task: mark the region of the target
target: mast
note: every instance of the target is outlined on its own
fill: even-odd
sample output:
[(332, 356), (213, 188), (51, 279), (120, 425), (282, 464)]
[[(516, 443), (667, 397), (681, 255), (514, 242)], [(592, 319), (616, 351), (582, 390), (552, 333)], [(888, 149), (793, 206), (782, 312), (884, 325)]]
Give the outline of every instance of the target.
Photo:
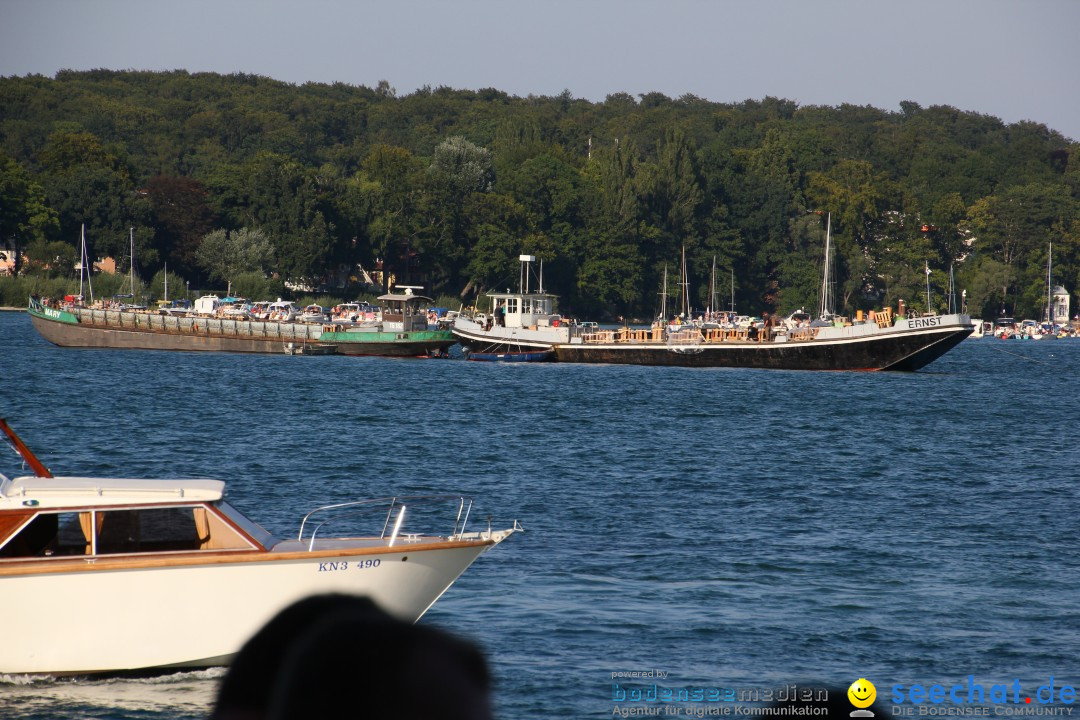
[(130, 253), (129, 264), (130, 286), (132, 298), (132, 304), (135, 305), (134, 282), (134, 250), (133, 227), (130, 227)]
[(85, 234), (85, 222), (81, 226), (81, 261), (80, 284), (80, 297), (84, 305), (86, 305), (83, 295), (83, 279), (85, 274), (87, 288), (90, 294), (90, 305), (93, 305), (93, 294), (91, 276), (92, 264), (89, 264), (89, 255), (86, 247)]
[(955, 307), (955, 294), (954, 271), (954, 267), (952, 263), (950, 263), (949, 285), (948, 304), (947, 313), (951, 314), (957, 311)]
[(682, 252), (682, 280), (680, 284), (681, 288), (680, 292), (682, 296), (682, 312), (688, 321), (690, 318), (690, 307), (688, 287), (688, 279), (685, 256), (685, 245), (683, 245)]
[(667, 295), (667, 267), (665, 263), (664, 269), (662, 291), (661, 295), (662, 299), (661, 309), (659, 318), (663, 323), (667, 323), (667, 313), (666, 309)]
[(164, 264), (164, 299), (167, 303), (168, 300), (167, 269), (167, 260)]
[(79, 294), (80, 298), (83, 298), (83, 281), (86, 270), (86, 259), (85, 230), (85, 224), (81, 224), (81, 247), (80, 270), (80, 287)]
[(827, 215), (827, 230), (825, 244), (824, 265), (820, 315), (823, 319), (832, 316), (829, 300), (830, 264), (831, 217), (831, 211)]
[(932, 272), (929, 267), (927, 262), (925, 262), (926, 289), (927, 303), (927, 313), (931, 313), (931, 306), (930, 287), (929, 278)]
[(710, 276), (710, 284), (709, 303), (706, 315), (706, 319), (711, 319), (716, 310), (715, 296), (716, 294), (715, 285), (716, 257), (714, 254)]
[(1053, 329), (1052, 294), (1052, 242), (1050, 242), (1048, 247), (1047, 280), (1047, 323), (1051, 325), (1051, 331)]
[(7, 437), (9, 442), (23, 459), (33, 470), (37, 477), (49, 478), (53, 477), (52, 473), (48, 469), (25, 444), (9, 425), (5, 418), (0, 418), (0, 429)]
[(730, 269), (731, 285), (731, 302), (730, 311), (733, 315), (735, 312), (735, 292), (733, 268)]

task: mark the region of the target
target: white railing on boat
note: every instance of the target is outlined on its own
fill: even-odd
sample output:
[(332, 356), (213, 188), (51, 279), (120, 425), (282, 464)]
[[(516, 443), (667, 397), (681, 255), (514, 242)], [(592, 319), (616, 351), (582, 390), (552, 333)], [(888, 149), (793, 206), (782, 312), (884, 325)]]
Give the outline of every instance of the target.
[[(309, 551), (314, 548), (316, 537), (321, 534), (324, 540), (331, 528), (350, 527), (358, 518), (378, 515), (383, 518), (379, 539), (387, 541), (388, 546), (393, 546), (400, 536), (407, 511), (411, 520), (418, 518), (434, 522), (434, 515), (441, 515), (444, 522), (447, 517), (443, 513), (455, 512), (454, 523), (448, 538), (459, 538), (464, 534), (473, 505), (473, 499), (461, 496), (398, 496), (327, 505), (315, 509), (306, 514), (301, 522), (297, 540), (301, 542), (307, 542)], [(420, 533), (408, 532), (408, 537), (417, 537)]]

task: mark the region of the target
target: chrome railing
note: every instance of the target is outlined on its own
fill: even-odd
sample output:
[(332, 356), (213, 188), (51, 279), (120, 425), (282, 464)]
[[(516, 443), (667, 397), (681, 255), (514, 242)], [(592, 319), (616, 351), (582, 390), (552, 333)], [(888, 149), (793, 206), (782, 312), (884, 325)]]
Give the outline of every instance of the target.
[[(446, 521), (448, 514), (454, 513), (453, 525), (448, 538), (459, 538), (464, 534), (473, 505), (472, 499), (461, 496), (395, 496), (321, 506), (303, 516), (297, 538), (298, 542), (307, 542), (309, 551), (313, 548), (317, 537), (343, 537), (342, 533), (352, 533), (357, 526), (357, 521), (364, 518), (373, 519), (382, 516), (382, 525), (377, 537), (392, 547), (403, 532), (406, 514), (412, 523), (434, 523)], [(422, 533), (406, 531), (408, 536), (416, 536)]]

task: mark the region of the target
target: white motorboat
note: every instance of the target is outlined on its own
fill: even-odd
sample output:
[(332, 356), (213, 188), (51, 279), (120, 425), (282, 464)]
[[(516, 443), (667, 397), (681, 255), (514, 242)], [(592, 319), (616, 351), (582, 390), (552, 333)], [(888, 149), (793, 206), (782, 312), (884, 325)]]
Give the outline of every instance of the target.
[(314, 303), (306, 306), (299, 315), (298, 322), (324, 324), (329, 322), (329, 309)]
[[(466, 531), (472, 502), (462, 498), (390, 498), (322, 506), (304, 516), (296, 536), (279, 540), (224, 500), (224, 482), (207, 479), (159, 480), (52, 476), (1, 419), (0, 426), (37, 475), (9, 479), (0, 474), (0, 591), (9, 619), (0, 651), (0, 674), (68, 675), (205, 667), (227, 664), (247, 639), (283, 607), (312, 593), (343, 592), (369, 596), (388, 611), (410, 622), (419, 618), (478, 557), (520, 529), (516, 522), (509, 529)], [(443, 534), (422, 534), (417, 524), (433, 521), (432, 509), (447, 513)], [(341, 533), (366, 519), (375, 529), (366, 537)]]

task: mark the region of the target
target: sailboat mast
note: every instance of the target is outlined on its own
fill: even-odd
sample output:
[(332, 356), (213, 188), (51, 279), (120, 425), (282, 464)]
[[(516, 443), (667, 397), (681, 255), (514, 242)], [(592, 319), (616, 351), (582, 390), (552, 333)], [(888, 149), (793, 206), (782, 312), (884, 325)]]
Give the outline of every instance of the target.
[(667, 322), (667, 312), (666, 308), (667, 296), (667, 267), (665, 263), (663, 278), (662, 291), (661, 295), (662, 299), (660, 317), (661, 322)]
[(831, 222), (831, 211), (827, 215), (827, 230), (825, 244), (824, 265), (820, 315), (824, 318), (832, 314), (829, 307), (830, 258)]
[(81, 248), (80, 271), (80, 286), (79, 295), (81, 300), (83, 297), (83, 282), (86, 271), (86, 258), (87, 256), (85, 240), (85, 224), (81, 224)]
[(688, 320), (690, 317), (690, 307), (688, 287), (688, 279), (685, 255), (685, 246), (682, 247), (682, 278), (680, 292), (682, 296), (682, 313)]
[(1052, 302), (1052, 242), (1050, 242), (1048, 249), (1047, 291), (1047, 321), (1052, 327), (1053, 323)]
[(132, 304), (135, 304), (134, 283), (134, 247), (133, 226), (130, 229), (130, 260), (129, 264), (130, 284), (132, 299)]
[(716, 257), (714, 254), (710, 276), (710, 282), (709, 305), (707, 312), (707, 319), (711, 319), (714, 314), (717, 310), (716, 305), (715, 270), (716, 272)]

